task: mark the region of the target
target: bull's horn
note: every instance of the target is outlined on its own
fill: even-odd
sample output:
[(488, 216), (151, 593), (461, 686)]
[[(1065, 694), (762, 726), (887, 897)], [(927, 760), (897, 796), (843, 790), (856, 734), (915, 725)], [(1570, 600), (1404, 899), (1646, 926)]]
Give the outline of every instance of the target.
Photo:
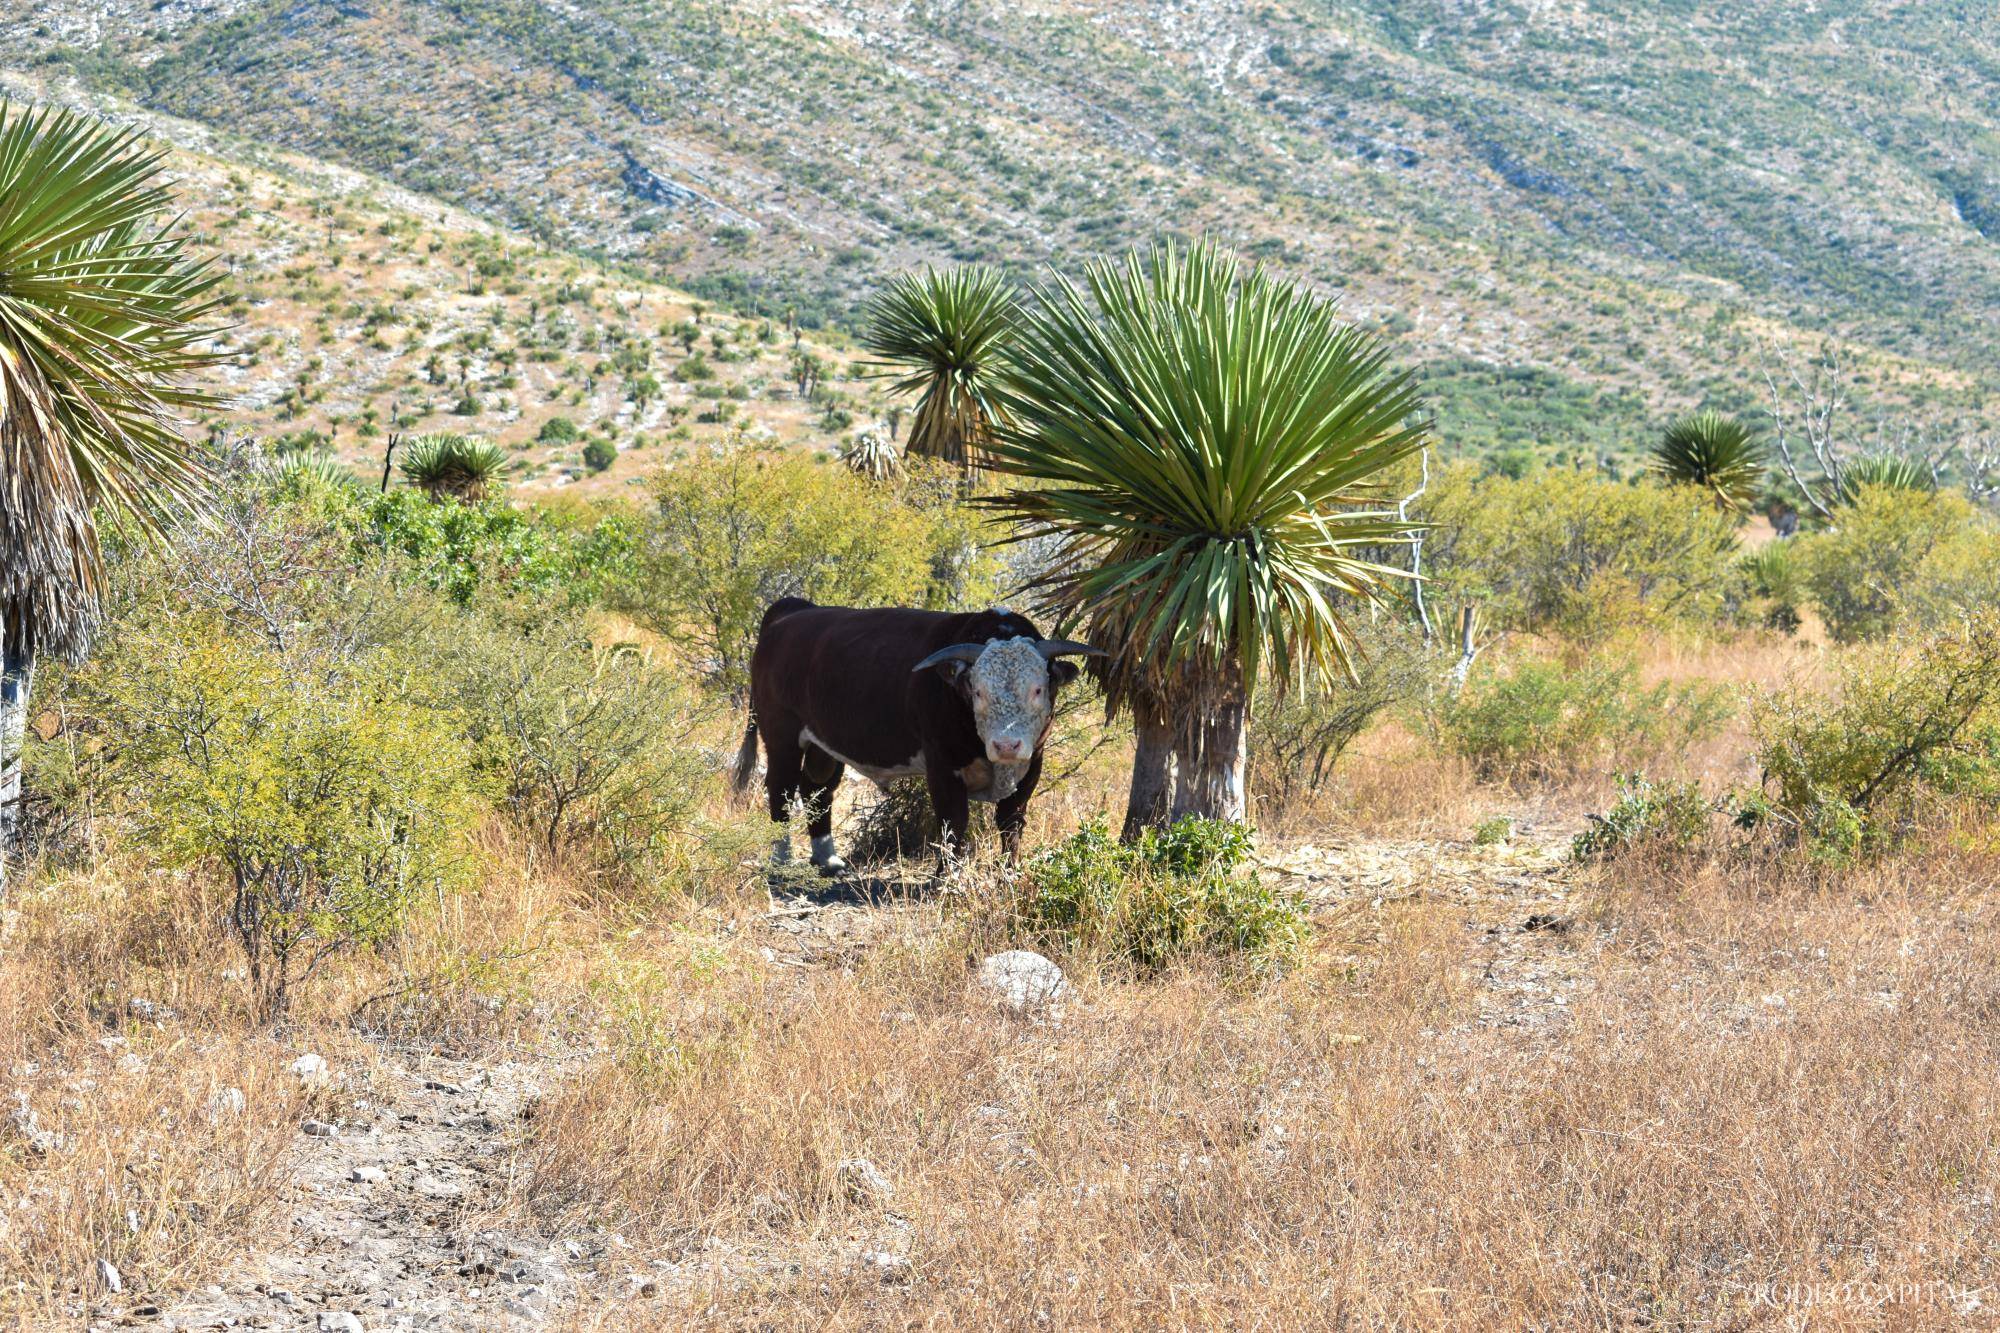
[(913, 674), (941, 664), (948, 661), (975, 662), (985, 650), (985, 645), (972, 643), (959, 643), (940, 649), (921, 661), (912, 668)]
[(1061, 639), (1059, 640), (1039, 640), (1036, 646), (1045, 660), (1064, 655), (1106, 656), (1110, 655), (1105, 650), (1077, 641)]

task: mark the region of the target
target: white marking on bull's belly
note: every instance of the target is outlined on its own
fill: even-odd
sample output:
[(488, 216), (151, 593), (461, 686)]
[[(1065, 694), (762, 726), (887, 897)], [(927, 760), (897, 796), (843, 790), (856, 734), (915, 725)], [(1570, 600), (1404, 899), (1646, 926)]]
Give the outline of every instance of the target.
[(925, 770), (922, 753), (917, 754), (903, 764), (892, 768), (884, 768), (863, 764), (846, 757), (817, 737), (810, 728), (801, 728), (800, 743), (813, 745), (844, 765), (883, 787), (899, 779), (922, 775)]

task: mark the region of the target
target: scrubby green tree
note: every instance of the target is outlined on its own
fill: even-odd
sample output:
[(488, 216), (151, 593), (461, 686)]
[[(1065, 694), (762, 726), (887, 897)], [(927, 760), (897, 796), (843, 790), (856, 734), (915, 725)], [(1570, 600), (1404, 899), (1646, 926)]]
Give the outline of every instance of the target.
[(978, 466), (997, 413), (996, 382), (1019, 307), (1014, 289), (999, 271), (980, 264), (941, 270), (933, 268), (899, 277), (869, 303), (861, 343), (894, 378), (892, 392), (919, 394), (906, 447), (908, 454), (942, 460), (969, 469)]
[(1433, 602), (1475, 601), (1487, 604), (1492, 621), (1507, 628), (1591, 642), (1637, 626), (1673, 620), (1711, 622), (1730, 583), (1737, 539), (1735, 522), (1694, 488), (1617, 482), (1582, 469), (1548, 468), (1520, 479), (1481, 474), (1476, 466), (1462, 462), (1442, 471), (1420, 502), (1417, 514), (1436, 525), (1423, 547)]
[(1086, 266), (1082, 286), (1059, 279), (1019, 324), (1004, 382), (991, 466), (1029, 483), (993, 499), (1027, 537), (1054, 540), (1053, 563), (1039, 586), (1059, 616), (1087, 619), (1089, 638), (1112, 654), (1102, 674), (1113, 706), (1132, 706), (1140, 736), (1126, 830), (1163, 820), (1169, 756), (1176, 772), (1170, 815), (1243, 819), (1248, 708), (1258, 684), (1318, 686), (1350, 670), (1354, 646), (1345, 608), (1378, 599), (1400, 573), (1361, 554), (1397, 542), (1408, 528), (1375, 482), (1382, 470), (1419, 449), (1426, 437), (1412, 378), (1389, 368), (1383, 344), (1339, 320), (1330, 302), (1204, 241), (1189, 248), (1171, 244)]
[(1935, 627), (2000, 596), (2000, 532), (1990, 517), (1957, 492), (1887, 485), (1865, 485), (1837, 509), (1839, 523), (1788, 542), (1803, 585), (1835, 640), (1852, 641), (1882, 636), (1908, 620)]
[(82, 652), (100, 616), (104, 571), (98, 531), (99, 515), (117, 512), (143, 530), (159, 532), (177, 513), (204, 501), (206, 472), (182, 438), (180, 417), (217, 401), (189, 378), (218, 357), (206, 347), (218, 275), (161, 222), (174, 201), (160, 171), (162, 152), (142, 146), (137, 135), (68, 111), (16, 111), (0, 102), (0, 475), (0, 757), (0, 892), (5, 892), (4, 864), (18, 846), (22, 744), (33, 669), (39, 656)]
[(685, 647), (708, 681), (740, 698), (747, 689), (748, 662), (763, 613), (773, 601), (791, 595), (837, 604), (943, 606), (982, 601), (993, 594), (992, 561), (971, 538), (961, 505), (929, 510), (847, 471), (802, 455), (765, 455), (738, 444), (666, 467), (652, 481), (653, 508), (645, 522), (624, 603), (637, 619)]

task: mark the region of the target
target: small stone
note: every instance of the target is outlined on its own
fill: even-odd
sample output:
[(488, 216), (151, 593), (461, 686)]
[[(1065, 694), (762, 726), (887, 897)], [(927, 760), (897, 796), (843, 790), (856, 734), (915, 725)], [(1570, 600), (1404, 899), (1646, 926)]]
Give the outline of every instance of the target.
[(501, 1265), (497, 1271), (497, 1275), (506, 1282), (517, 1285), (531, 1285), (541, 1281), (541, 1275), (533, 1265), (524, 1260), (517, 1259)]
[(894, 1198), (894, 1188), (892, 1182), (877, 1166), (867, 1159), (856, 1158), (843, 1161), (836, 1167), (836, 1177), (853, 1203), (868, 1206), (884, 1206)]
[(307, 1136), (326, 1138), (338, 1137), (340, 1131), (338, 1126), (327, 1122), (309, 1118), (302, 1122), (301, 1129)]
[(378, 1184), (386, 1181), (388, 1175), (382, 1168), (370, 1166), (356, 1166), (350, 1173), (350, 1180), (355, 1183), (372, 1184)]
[(318, 1333), (365, 1333), (363, 1326), (355, 1313), (344, 1311), (324, 1311), (319, 1314), (317, 1322)]
[(246, 1098), (242, 1089), (232, 1086), (221, 1089), (209, 1098), (205, 1107), (205, 1113), (211, 1123), (243, 1115), (246, 1108)]
[(463, 1094), (464, 1088), (458, 1084), (440, 1080), (425, 1080), (424, 1089), (454, 1095)]
[(1045, 1010), (1056, 1017), (1072, 991), (1060, 968), (1044, 956), (1027, 950), (1011, 950), (990, 956), (981, 963), (976, 980), (979, 987), (995, 1000), (1002, 1009), (1016, 1016), (1026, 1016)]
[(882, 1250), (864, 1252), (861, 1257), (863, 1264), (875, 1271), (883, 1282), (888, 1283), (907, 1281), (911, 1273), (911, 1263), (902, 1256)]
[(328, 1065), (324, 1058), (316, 1053), (307, 1052), (291, 1062), (288, 1067), (290, 1072), (303, 1083), (309, 1086), (320, 1084), (326, 1080), (328, 1073)]
[(533, 1321), (539, 1321), (545, 1318), (544, 1312), (523, 1300), (508, 1297), (503, 1303), (503, 1308), (516, 1318)]
[(660, 1294), (660, 1284), (652, 1277), (635, 1274), (629, 1277), (629, 1296), (636, 1298), (653, 1298)]
[(152, 1001), (137, 996), (128, 998), (127, 1011), (130, 1016), (141, 1021), (148, 1021), (154, 1019), (156, 1012), (156, 1007)]
[(297, 1304), (298, 1298), (295, 1294), (287, 1290), (273, 1290), (268, 1293), (271, 1299), (284, 1306), (291, 1307)]
[(124, 1291), (125, 1285), (119, 1270), (108, 1260), (100, 1257), (96, 1262), (96, 1273), (99, 1284), (106, 1292), (116, 1294)]

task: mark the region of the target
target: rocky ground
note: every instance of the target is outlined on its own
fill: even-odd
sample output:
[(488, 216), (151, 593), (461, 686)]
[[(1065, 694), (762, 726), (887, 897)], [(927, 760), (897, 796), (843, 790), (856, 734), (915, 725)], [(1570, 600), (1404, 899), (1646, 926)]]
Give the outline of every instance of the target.
[[(708, 1282), (757, 1281), (788, 1266), (789, 1258), (710, 1243), (673, 1256), (640, 1255), (614, 1231), (541, 1237), (503, 1215), (511, 1148), (545, 1088), (565, 1072), (551, 1061), (477, 1063), (384, 1045), (368, 1071), (319, 1070), (310, 1055), (295, 1073), (345, 1084), (335, 1112), (301, 1122), (269, 1246), (244, 1256), (167, 1308), (112, 1297), (95, 1311), (93, 1328), (298, 1329), (334, 1333), (403, 1329), (515, 1329), (644, 1323), (649, 1302)], [(1562, 1025), (1589, 972), (1572, 910), (1566, 839), (1530, 827), (1495, 845), (1416, 840), (1291, 844), (1270, 854), (1263, 867), (1305, 893), (1322, 916), (1366, 924), (1405, 899), (1426, 896), (1465, 907), (1464, 950), (1483, 980), (1480, 1022), (1546, 1032)], [(770, 908), (757, 925), (768, 961), (787, 969), (845, 966), (917, 907), (924, 885), (862, 878), (826, 883), (800, 873), (773, 882)], [(907, 1226), (886, 1196), (846, 1240), (855, 1262), (896, 1280)], [(1051, 982), (1010, 960), (978, 979), (1001, 999)], [(846, 1187), (860, 1195), (890, 1189), (869, 1162), (842, 1166)]]

